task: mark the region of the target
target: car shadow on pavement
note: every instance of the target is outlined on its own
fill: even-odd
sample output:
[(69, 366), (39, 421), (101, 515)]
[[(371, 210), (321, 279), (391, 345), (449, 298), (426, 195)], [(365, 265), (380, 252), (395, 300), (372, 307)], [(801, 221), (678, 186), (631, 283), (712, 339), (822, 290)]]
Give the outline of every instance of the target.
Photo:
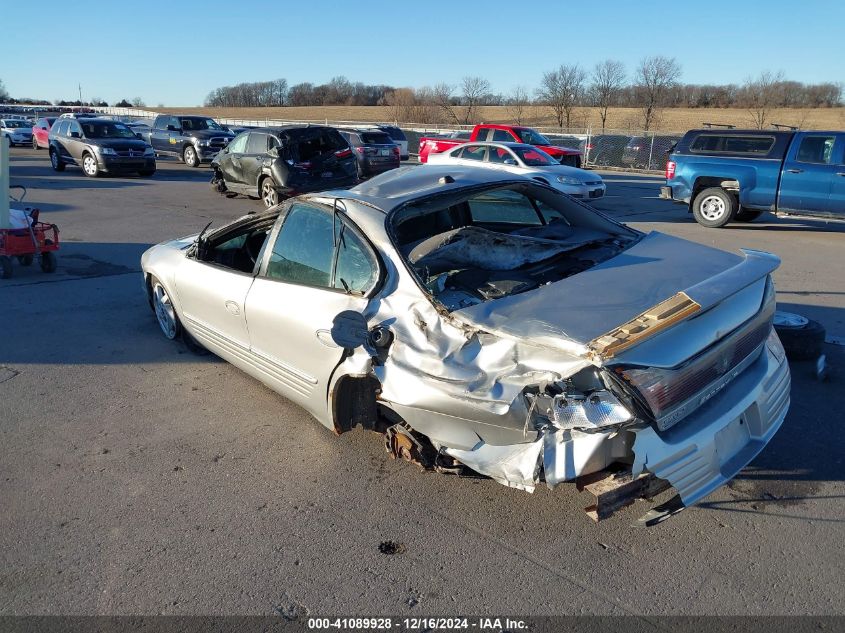
[(140, 272), (140, 256), (151, 244), (103, 243), (74, 243), (59, 250), (59, 265), (55, 273), (43, 274), (36, 263), (26, 268), (16, 264), (12, 279), (0, 279), (0, 303), (3, 307), (3, 343), (0, 347), (0, 370), (18, 373), (34, 365), (95, 365), (165, 363), (190, 361), (218, 362), (214, 355), (198, 356), (189, 351), (181, 340), (171, 341), (164, 337), (148, 301)]
[[(845, 522), (845, 518), (835, 520), (831, 515), (845, 516), (845, 495), (832, 494), (825, 489), (832, 483), (845, 481), (845, 460), (841, 448), (845, 442), (845, 425), (840, 423), (845, 405), (845, 391), (841, 388), (845, 375), (845, 350), (842, 346), (826, 343), (823, 350), (830, 376), (824, 381), (817, 377), (815, 361), (794, 361), (789, 363), (792, 378), (790, 409), (781, 428), (757, 458), (727, 485), (733, 500), (699, 503), (699, 507), (714, 510), (744, 513), (758, 513), (809, 520)], [(778, 302), (778, 309), (802, 314), (840, 332), (845, 321), (845, 309)], [(819, 510), (818, 501), (824, 505), (835, 504), (822, 516), (815, 516)], [(814, 508), (801, 507), (811, 501)]]

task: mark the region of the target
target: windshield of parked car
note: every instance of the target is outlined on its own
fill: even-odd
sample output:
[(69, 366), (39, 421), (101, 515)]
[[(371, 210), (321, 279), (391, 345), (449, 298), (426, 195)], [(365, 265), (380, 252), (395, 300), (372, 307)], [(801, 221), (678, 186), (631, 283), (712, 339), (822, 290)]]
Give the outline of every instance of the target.
[(526, 166), (549, 166), (559, 164), (554, 159), (543, 151), (533, 147), (513, 147), (513, 151)]
[(361, 141), (365, 144), (391, 144), (394, 142), (388, 134), (381, 132), (369, 133), (371, 132), (365, 132), (360, 134)]
[(6, 120), (4, 126), (4, 127), (9, 128), (28, 128), (32, 125), (26, 121), (20, 120)]
[(86, 138), (137, 138), (132, 130), (124, 124), (115, 122), (93, 121), (80, 121), (84, 134)]
[(184, 118), (180, 119), (181, 124), (183, 131), (194, 130), (222, 130), (222, 127), (217, 122), (210, 118), (197, 118), (191, 117), (189, 118)]
[(528, 128), (521, 129), (517, 128), (514, 131), (523, 143), (534, 145), (553, 145), (546, 137), (532, 129)]

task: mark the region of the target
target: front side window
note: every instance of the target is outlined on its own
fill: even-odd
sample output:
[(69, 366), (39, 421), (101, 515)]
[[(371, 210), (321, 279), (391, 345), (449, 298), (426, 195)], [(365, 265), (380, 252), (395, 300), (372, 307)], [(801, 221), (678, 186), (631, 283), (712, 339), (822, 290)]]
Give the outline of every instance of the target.
[(229, 152), (237, 154), (246, 152), (245, 151), (248, 137), (249, 133), (243, 133), (236, 137), (228, 146)]
[(294, 204), (285, 218), (272, 249), (266, 272), (266, 277), (296, 284), (327, 288), (332, 287), (332, 266), (334, 255), (333, 219), (331, 215), (314, 207), (300, 204)]
[(551, 145), (551, 142), (541, 134), (530, 128), (525, 128), (523, 129), (515, 129), (514, 131), (523, 143), (534, 145)]
[(502, 164), (508, 159), (516, 162), (513, 155), (506, 148), (500, 147), (490, 147), (488, 153), (488, 162)]
[(801, 141), (796, 158), (797, 162), (820, 164), (830, 164), (832, 157), (832, 151), (835, 140), (835, 136), (829, 136), (816, 135), (812, 136), (807, 136)]
[(511, 134), (504, 130), (494, 129), (492, 140), (495, 142), (513, 142), (514, 140)]
[(251, 154), (263, 154), (267, 152), (268, 146), (266, 134), (253, 132), (249, 134), (249, 139), (246, 148), (246, 153)]

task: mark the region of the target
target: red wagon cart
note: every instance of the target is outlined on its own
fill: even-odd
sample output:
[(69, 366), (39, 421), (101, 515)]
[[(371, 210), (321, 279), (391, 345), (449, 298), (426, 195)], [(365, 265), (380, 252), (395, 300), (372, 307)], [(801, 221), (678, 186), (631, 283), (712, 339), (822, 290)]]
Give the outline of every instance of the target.
[[(59, 249), (59, 231), (56, 225), (38, 221), (39, 209), (23, 208), (25, 228), (0, 229), (0, 278), (10, 278), (13, 272), (13, 261), (15, 257), (22, 266), (30, 266), (38, 258), (42, 272), (49, 273), (56, 271), (57, 261), (55, 251)], [(25, 187), (15, 186), (23, 190), (23, 194), (13, 202), (21, 203), (26, 192)]]

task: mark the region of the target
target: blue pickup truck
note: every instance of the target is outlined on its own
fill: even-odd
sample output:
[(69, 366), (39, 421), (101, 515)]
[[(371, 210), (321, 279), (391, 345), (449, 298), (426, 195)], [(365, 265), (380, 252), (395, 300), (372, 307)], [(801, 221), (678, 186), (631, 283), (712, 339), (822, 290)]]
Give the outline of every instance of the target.
[(687, 205), (697, 222), (709, 228), (721, 227), (732, 221), (751, 222), (766, 211), (797, 215), (845, 218), (845, 132), (813, 131), (722, 130), (701, 129), (688, 131), (670, 154), (666, 169), (667, 185), (661, 188), (660, 197)]

